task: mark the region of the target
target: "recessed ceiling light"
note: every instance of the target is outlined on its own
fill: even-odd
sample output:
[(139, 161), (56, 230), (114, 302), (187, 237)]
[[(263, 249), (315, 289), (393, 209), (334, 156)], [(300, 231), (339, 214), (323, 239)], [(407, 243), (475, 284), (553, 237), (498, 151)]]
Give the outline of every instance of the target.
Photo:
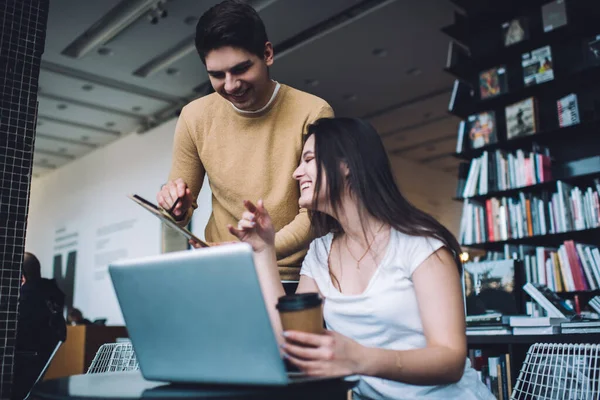
[(132, 106), (132, 111), (137, 112), (141, 111), (143, 109), (139, 106), (134, 106), (133, 108)]
[(355, 101), (357, 99), (357, 95), (355, 94), (345, 94), (343, 97), (344, 100), (349, 101)]
[(407, 70), (406, 69), (406, 74), (412, 76), (416, 76), (421, 75), (422, 71), (418, 68), (411, 68)]
[(82, 86), (82, 90), (89, 91), (93, 90), (94, 88), (94, 86), (90, 84), (85, 84)]
[(199, 19), (197, 16), (189, 16), (184, 19), (184, 23), (187, 25), (191, 25), (189, 26), (196, 24)]
[(385, 49), (381, 48), (377, 48), (372, 51), (373, 56), (380, 57), (382, 58), (387, 56), (388, 55), (388, 51)]
[(318, 86), (321, 83), (318, 80), (314, 79), (306, 79), (305, 82), (305, 84), (309, 86), (314, 87)]
[(115, 122), (111, 121), (105, 123), (106, 127), (113, 127), (115, 126)]
[(65, 104), (61, 104), (63, 103), (59, 104), (58, 103), (57, 108), (60, 110), (64, 110), (68, 108), (69, 107)]
[(110, 48), (104, 47), (100, 47), (97, 52), (101, 55), (104, 56), (112, 55), (113, 53), (113, 52)]
[(171, 67), (167, 69), (166, 72), (167, 75), (174, 76), (179, 74), (179, 69), (172, 67)]

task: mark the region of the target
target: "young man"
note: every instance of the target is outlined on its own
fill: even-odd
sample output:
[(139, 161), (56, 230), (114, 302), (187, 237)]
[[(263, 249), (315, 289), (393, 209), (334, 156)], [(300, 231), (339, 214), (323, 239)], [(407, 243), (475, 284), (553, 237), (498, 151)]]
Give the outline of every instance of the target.
[(297, 280), (299, 269), (310, 240), (310, 225), (306, 210), (298, 208), (300, 190), (292, 175), (300, 159), (304, 136), (308, 125), (320, 118), (334, 116), (331, 107), (322, 99), (271, 80), (268, 71), (274, 60), (273, 47), (268, 40), (264, 25), (257, 12), (247, 4), (232, 0), (227, 0), (209, 9), (199, 20), (196, 32), (196, 47), (205, 66), (215, 93), (193, 101), (183, 108), (178, 121), (174, 138), (173, 159), (169, 180), (157, 195), (158, 205), (169, 210), (174, 206), (173, 215), (183, 225), (188, 223), (197, 204), (196, 200), (206, 173), (212, 190), (212, 213), (205, 229), (206, 240), (210, 242), (223, 242), (235, 240), (226, 226), (237, 224), (245, 209), (242, 201), (262, 199), (271, 212), (276, 232), (276, 249), (281, 278), (285, 280)]

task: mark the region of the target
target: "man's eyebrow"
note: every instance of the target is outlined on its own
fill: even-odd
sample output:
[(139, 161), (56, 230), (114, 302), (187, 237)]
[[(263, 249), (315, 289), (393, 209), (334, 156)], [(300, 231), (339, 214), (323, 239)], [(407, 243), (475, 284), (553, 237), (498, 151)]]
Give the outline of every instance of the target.
[[(252, 61), (250, 60), (246, 60), (235, 65), (229, 69), (229, 71), (243, 68), (251, 65), (252, 63)], [(226, 71), (219, 71), (207, 70), (207, 73), (210, 74), (215, 74), (224, 72)]]

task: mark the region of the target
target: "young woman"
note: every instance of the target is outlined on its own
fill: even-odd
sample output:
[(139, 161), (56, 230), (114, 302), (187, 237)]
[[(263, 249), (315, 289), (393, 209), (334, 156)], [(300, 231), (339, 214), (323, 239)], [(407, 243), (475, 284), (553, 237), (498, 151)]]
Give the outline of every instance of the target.
[[(324, 316), (328, 331), (322, 335), (290, 331), (282, 332), (282, 347), (284, 356), (307, 374), (322, 376), (360, 375), (361, 379), (354, 391), (354, 398), (433, 399), (494, 399), (466, 360), (465, 322), (458, 243), (450, 232), (433, 218), (410, 204), (401, 194), (394, 180), (389, 162), (379, 135), (367, 122), (358, 119), (334, 118), (319, 120), (309, 128), (300, 164), (293, 175), (300, 185), (299, 206), (310, 209), (312, 226), (318, 239), (312, 242), (302, 267), (297, 293), (318, 292), (324, 299)], [(281, 332), (281, 326), (275, 307), (278, 297), (284, 295), (277, 269), (273, 226), (263, 203), (260, 199), (256, 206), (248, 201), (243, 202), (247, 209), (237, 227), (229, 226), (230, 232), (253, 247), (260, 281), (275, 329)]]

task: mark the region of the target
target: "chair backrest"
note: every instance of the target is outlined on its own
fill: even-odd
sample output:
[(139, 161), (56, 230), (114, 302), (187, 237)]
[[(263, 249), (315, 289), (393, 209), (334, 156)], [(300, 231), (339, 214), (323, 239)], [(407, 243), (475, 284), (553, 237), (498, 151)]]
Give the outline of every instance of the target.
[(511, 396), (511, 400), (520, 400), (541, 398), (545, 399), (584, 400), (595, 400), (600, 398), (600, 344), (562, 344), (538, 343), (531, 346), (528, 351)]
[(87, 374), (101, 373), (106, 372), (118, 372), (138, 370), (139, 367), (136, 356), (131, 343), (109, 343), (101, 346), (94, 357), (88, 369)]

